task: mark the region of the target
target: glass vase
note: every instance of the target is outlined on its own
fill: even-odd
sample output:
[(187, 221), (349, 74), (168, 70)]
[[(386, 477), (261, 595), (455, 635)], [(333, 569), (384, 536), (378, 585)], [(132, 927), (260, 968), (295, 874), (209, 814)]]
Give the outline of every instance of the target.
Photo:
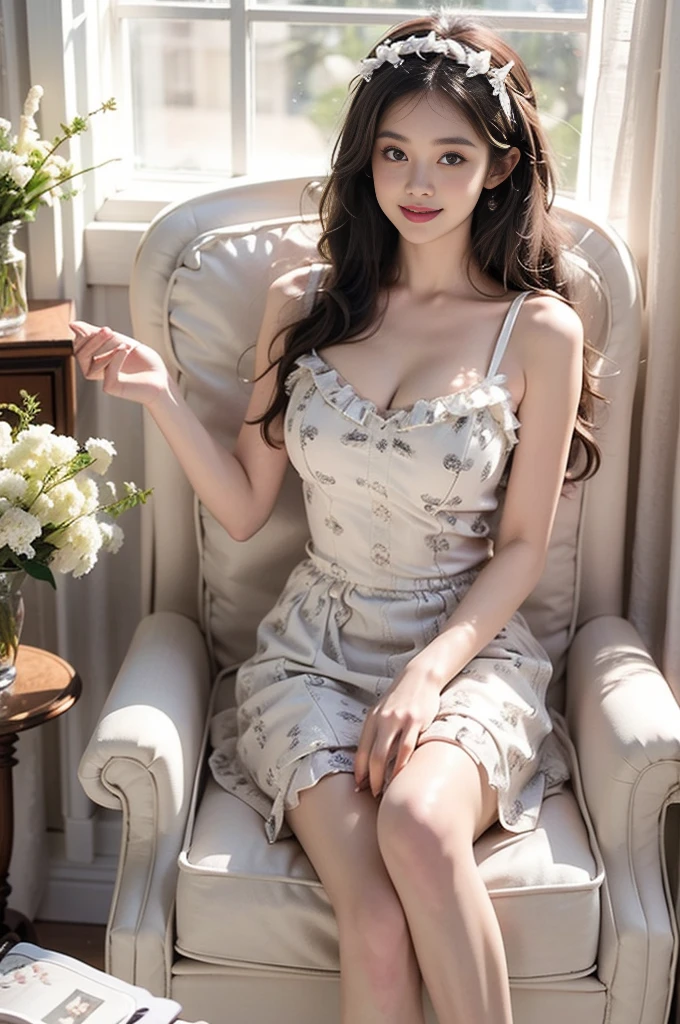
[(0, 336), (11, 333), (23, 324), (27, 316), (26, 275), (26, 255), (14, 245), (15, 234), (24, 222), (15, 220), (0, 224)]
[(21, 588), (26, 575), (24, 571), (17, 569), (15, 570), (0, 570), (0, 691), (10, 685), (16, 677), (16, 659), (24, 618), (24, 605)]

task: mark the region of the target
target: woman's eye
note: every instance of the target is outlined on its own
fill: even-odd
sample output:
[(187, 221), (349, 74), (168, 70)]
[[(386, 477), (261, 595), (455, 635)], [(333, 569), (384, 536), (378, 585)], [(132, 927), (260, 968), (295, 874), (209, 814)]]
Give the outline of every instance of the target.
[(454, 153), (447, 153), (442, 156), (441, 160), (445, 162), (447, 166), (455, 166), (459, 163), (463, 162), (463, 158), (459, 155)]
[(385, 148), (383, 151), (384, 156), (389, 160), (396, 162), (401, 162), (405, 157), (404, 152), (396, 147), (389, 146)]

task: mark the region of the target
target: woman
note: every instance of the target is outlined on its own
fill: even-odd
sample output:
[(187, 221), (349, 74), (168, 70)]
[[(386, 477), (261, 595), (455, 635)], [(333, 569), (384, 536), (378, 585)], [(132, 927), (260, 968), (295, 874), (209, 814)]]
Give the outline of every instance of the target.
[[(554, 175), (529, 78), (519, 58), (494, 32), (466, 18), (426, 18), (403, 24), (365, 61), (335, 150), (333, 170), (322, 198), (321, 265), (295, 269), (270, 287), (256, 351), (256, 382), (233, 455), (223, 450), (196, 421), (156, 353), (112, 331), (75, 323), (79, 364), (110, 393), (144, 403), (173, 448), (201, 500), (237, 541), (254, 536), (272, 512), (289, 457), (302, 477), (312, 540), (276, 605), (259, 626), (257, 653), (237, 673), (237, 706), (214, 719), (212, 767), (218, 782), (262, 811), (270, 843), (292, 830), (306, 850), (334, 907), (340, 939), (343, 1024), (422, 1024), (421, 976), (427, 985), (440, 1024), (511, 1021), (507, 971), (500, 929), (473, 855), (473, 843), (496, 819), (512, 833), (534, 829), (543, 797), (569, 776), (545, 703), (551, 663), (517, 610), (540, 578), (564, 475), (577, 479), (596, 471), (600, 454), (587, 429), (592, 396), (581, 322), (570, 305), (560, 259), (566, 242), (550, 212)], [(492, 543), (489, 516), (497, 507), (500, 482), (507, 483), (502, 515)]]

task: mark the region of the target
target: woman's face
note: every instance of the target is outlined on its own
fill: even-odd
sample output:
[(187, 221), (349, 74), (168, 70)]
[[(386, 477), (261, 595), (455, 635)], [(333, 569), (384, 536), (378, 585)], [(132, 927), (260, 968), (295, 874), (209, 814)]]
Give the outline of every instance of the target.
[(470, 218), (483, 187), (498, 185), (508, 172), (490, 172), (490, 145), (477, 134), (451, 101), (439, 92), (399, 99), (387, 109), (378, 126), (372, 154), (372, 171), (378, 205), (405, 239), (414, 243), (431, 242), (454, 230)]

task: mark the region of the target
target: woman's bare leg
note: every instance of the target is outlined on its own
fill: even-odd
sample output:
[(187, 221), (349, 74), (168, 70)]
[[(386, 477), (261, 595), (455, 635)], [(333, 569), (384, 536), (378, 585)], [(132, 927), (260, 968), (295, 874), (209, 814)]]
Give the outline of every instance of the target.
[(472, 850), (474, 840), (497, 818), (497, 796), (488, 783), (486, 774), (461, 747), (441, 740), (424, 742), (384, 792), (378, 814), (378, 838), (381, 854), (405, 911), (421, 972), (440, 1024), (512, 1024), (507, 966), (500, 928), (488, 894), (477, 867)]
[(301, 791), (299, 806), (286, 812), (287, 820), (314, 867), (332, 904), (339, 930), (341, 977), (341, 1024), (424, 1024), (421, 979), (403, 910), (383, 863), (378, 847), (376, 831), (377, 803), (368, 790), (354, 793), (354, 777), (347, 772), (324, 777), (314, 787)]

